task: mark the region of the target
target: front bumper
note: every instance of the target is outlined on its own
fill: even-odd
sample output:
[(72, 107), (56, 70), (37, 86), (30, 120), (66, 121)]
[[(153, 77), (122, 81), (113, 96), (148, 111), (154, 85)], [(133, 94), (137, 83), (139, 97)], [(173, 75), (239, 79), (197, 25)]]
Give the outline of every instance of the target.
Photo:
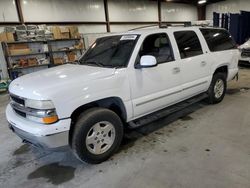
[(22, 117), (16, 114), (13, 110), (10, 105), (8, 105), (6, 111), (6, 116), (9, 123), (10, 128), (22, 139), (27, 142), (39, 147), (41, 147), (45, 149), (57, 149), (64, 148), (69, 145), (69, 131), (71, 120), (69, 119), (61, 120), (53, 124), (47, 125), (45, 125), (33, 122)]
[(250, 63), (250, 57), (240, 57), (239, 60), (241, 62), (243, 62)]

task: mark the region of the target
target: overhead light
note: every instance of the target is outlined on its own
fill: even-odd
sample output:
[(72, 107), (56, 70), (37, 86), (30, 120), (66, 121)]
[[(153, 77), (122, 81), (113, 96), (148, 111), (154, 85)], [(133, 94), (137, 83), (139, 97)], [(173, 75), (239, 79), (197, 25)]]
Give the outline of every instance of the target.
[(198, 3), (199, 4), (203, 4), (207, 2), (206, 0), (199, 0)]

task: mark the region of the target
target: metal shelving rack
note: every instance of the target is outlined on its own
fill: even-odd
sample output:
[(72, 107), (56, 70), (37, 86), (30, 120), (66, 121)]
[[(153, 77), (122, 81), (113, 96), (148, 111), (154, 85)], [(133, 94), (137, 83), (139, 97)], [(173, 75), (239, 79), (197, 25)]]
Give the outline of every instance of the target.
[[(48, 68), (55, 66), (59, 65), (58, 64), (54, 64), (54, 56), (56, 56), (56, 54), (64, 55), (68, 52), (74, 52), (79, 53), (79, 56), (82, 55), (84, 49), (73, 48), (69, 48), (73, 45), (69, 46), (66, 45), (70, 44), (73, 44), (77, 42), (83, 42), (81, 38), (74, 39), (76, 38), (72, 39), (59, 39), (40, 41), (22, 41), (6, 42), (2, 42), (2, 45), (7, 65), (9, 76), (12, 80), (16, 78), (17, 77), (13, 76), (13, 72), (22, 72), (25, 70), (29, 70), (29, 72), (34, 72), (41, 69)], [(25, 58), (28, 57), (44, 57), (48, 59), (50, 63), (44, 64), (39, 64), (30, 66), (18, 67), (13, 67), (13, 61), (18, 59), (19, 58)], [(28, 44), (30, 48), (32, 51), (31, 53), (23, 54), (19, 54), (11, 55), (9, 52), (9, 47), (10, 45), (14, 45), (16, 44)], [(32, 49), (31, 45), (47, 45), (48, 50), (44, 51), (40, 50), (41, 51), (36, 51)], [(62, 47), (67, 47), (70, 49), (65, 49), (61, 50), (56, 48), (55, 46), (59, 47), (61, 43), (65, 46)]]

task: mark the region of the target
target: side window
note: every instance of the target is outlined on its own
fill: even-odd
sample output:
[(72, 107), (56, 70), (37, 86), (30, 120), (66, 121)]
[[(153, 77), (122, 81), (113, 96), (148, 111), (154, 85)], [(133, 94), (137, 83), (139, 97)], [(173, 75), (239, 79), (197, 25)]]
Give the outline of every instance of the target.
[(146, 37), (141, 47), (138, 56), (139, 54), (139, 58), (144, 55), (151, 55), (155, 57), (157, 61), (157, 63), (162, 63), (167, 62), (175, 60), (174, 59), (170, 42), (168, 37), (166, 33), (161, 33), (159, 34), (153, 34)]
[(176, 31), (178, 32), (174, 32), (174, 34), (178, 47), (180, 54), (180, 55), (182, 59), (195, 56), (202, 54), (203, 54), (202, 48), (198, 37), (194, 31)]
[(207, 43), (210, 50), (210, 51), (214, 52), (217, 51), (221, 51), (225, 50), (234, 49), (236, 48), (236, 44), (235, 42), (230, 35), (226, 30), (218, 29), (200, 29), (200, 30), (204, 37)]

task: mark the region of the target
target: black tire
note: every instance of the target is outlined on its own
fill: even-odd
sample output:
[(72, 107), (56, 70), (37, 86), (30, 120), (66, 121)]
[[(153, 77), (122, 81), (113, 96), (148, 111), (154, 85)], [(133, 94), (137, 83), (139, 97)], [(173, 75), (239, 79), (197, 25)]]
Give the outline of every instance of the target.
[[(97, 164), (102, 162), (106, 160), (115, 153), (118, 149), (120, 145), (123, 138), (123, 125), (121, 120), (117, 114), (110, 110), (103, 108), (91, 108), (82, 113), (79, 117), (74, 127), (74, 129), (72, 139), (72, 146), (71, 146), (74, 153), (77, 157), (79, 159), (82, 161), (93, 164)], [(86, 140), (87, 135), (96, 123), (102, 122), (103, 121), (109, 122), (113, 125), (115, 132), (115, 136), (113, 143), (107, 151), (101, 154), (96, 155), (96, 154), (91, 153), (87, 147)]]
[[(215, 73), (213, 77), (209, 88), (207, 92), (208, 93), (208, 97), (207, 102), (210, 104), (215, 104), (220, 103), (223, 99), (225, 95), (227, 87), (226, 74), (224, 73)], [(218, 80), (221, 80), (223, 82), (224, 88), (224, 89), (220, 97), (216, 97), (216, 94), (214, 90), (215, 90), (215, 85)]]

